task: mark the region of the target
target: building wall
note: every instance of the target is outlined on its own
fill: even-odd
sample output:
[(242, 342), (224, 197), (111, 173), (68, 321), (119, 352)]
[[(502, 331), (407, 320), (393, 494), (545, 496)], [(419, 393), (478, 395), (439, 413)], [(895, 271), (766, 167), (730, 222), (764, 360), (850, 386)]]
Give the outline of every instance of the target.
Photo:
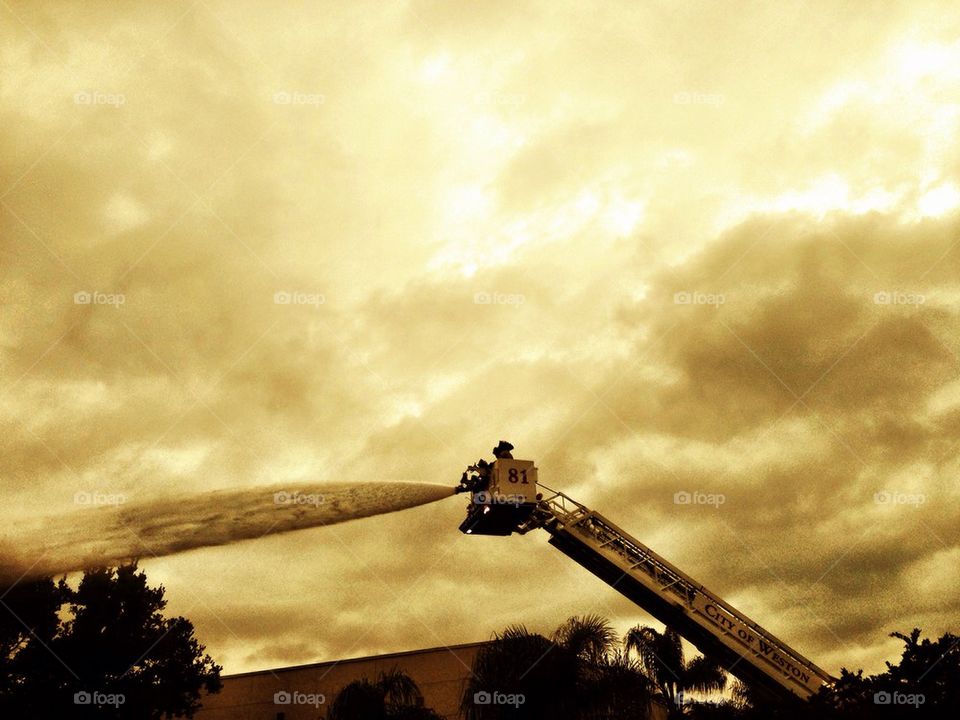
[[(459, 702), (476, 653), (483, 643), (461, 645), (247, 673), (222, 677), (223, 687), (220, 693), (204, 698), (202, 710), (194, 717), (198, 720), (314, 720), (326, 718), (329, 705), (344, 686), (355, 680), (365, 677), (372, 680), (380, 673), (397, 668), (408, 674), (418, 685), (424, 697), (424, 704), (449, 719), (459, 718)], [(278, 693), (324, 696), (325, 702), (318, 705), (304, 704), (277, 704), (274, 697)], [(296, 697), (304, 703), (314, 698)]]
[[(418, 685), (424, 697), (424, 704), (450, 720), (460, 719), (459, 707), (462, 694), (478, 651), (485, 642), (452, 646), (268, 670), (224, 676), (221, 693), (204, 697), (203, 707), (195, 716), (196, 720), (321, 720), (327, 717), (329, 706), (341, 689), (352, 681), (364, 678), (374, 680), (382, 672), (398, 669), (409, 675)], [(277, 693), (298, 694), (298, 703), (278, 704), (275, 700)], [(654, 703), (649, 717), (653, 720), (663, 720), (666, 716), (664, 709)], [(307, 700), (317, 700), (323, 695), (324, 703), (308, 704)]]

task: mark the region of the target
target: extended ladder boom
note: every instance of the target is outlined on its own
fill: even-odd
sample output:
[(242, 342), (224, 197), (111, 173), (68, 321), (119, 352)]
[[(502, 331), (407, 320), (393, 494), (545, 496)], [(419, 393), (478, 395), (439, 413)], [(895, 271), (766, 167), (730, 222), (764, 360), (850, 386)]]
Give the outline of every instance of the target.
[(701, 652), (723, 664), (728, 671), (784, 697), (808, 699), (823, 685), (835, 682), (831, 676), (775, 636), (597, 512), (537, 482), (537, 469), (533, 461), (512, 459), (512, 445), (503, 441), (494, 449), (495, 463), (480, 462), (467, 468), (456, 491), (470, 493), (471, 501), (460, 531), (469, 534), (505, 536), (543, 527), (551, 536), (549, 542), (696, 646)]
[(558, 491), (540, 501), (525, 524), (516, 529), (521, 533), (540, 526), (552, 536), (549, 542), (664, 623), (672, 627), (702, 652), (722, 662), (730, 672), (781, 693), (785, 690), (805, 700), (823, 685), (834, 681), (831, 676), (752, 620), (604, 517)]

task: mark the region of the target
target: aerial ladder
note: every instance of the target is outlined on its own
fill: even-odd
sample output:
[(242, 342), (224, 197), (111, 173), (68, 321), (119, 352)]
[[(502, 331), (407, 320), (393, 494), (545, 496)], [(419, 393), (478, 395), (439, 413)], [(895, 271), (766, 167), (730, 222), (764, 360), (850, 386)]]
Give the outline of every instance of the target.
[(541, 528), (549, 534), (552, 545), (678, 633), (705, 655), (714, 659), (740, 679), (784, 698), (807, 700), (823, 686), (835, 683), (835, 678), (601, 514), (561, 493), (538, 483), (537, 469), (533, 461), (512, 458), (512, 445), (503, 441), (494, 450), (495, 459), (491, 464), (483, 460), (467, 468), (456, 491), (471, 494), (466, 517), (459, 529), (466, 534), (508, 536)]

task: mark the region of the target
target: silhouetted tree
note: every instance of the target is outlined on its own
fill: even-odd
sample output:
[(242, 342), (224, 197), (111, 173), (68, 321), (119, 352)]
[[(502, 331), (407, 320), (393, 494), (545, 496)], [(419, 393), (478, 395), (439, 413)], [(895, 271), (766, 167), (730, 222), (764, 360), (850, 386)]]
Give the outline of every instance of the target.
[(834, 687), (822, 691), (811, 701), (812, 717), (814, 713), (821, 717), (845, 720), (862, 717), (889, 718), (913, 718), (917, 720), (938, 720), (942, 718), (955, 718), (960, 707), (960, 637), (947, 632), (937, 640), (920, 639), (921, 629), (914, 629), (908, 636), (895, 631), (891, 636), (900, 639), (905, 645), (899, 662), (895, 665), (888, 661), (886, 672), (864, 678), (861, 670), (853, 674), (845, 669)]
[(627, 632), (624, 642), (627, 652), (636, 652), (641, 666), (646, 674), (653, 682), (668, 709), (671, 717), (682, 717), (688, 708), (684, 703), (684, 694), (691, 691), (702, 692), (719, 692), (725, 689), (727, 680), (726, 672), (715, 662), (702, 655), (686, 661), (679, 633), (668, 627), (662, 633), (648, 626), (637, 626)]
[[(684, 692), (723, 692), (727, 683), (726, 673), (707, 657), (685, 658), (679, 635), (668, 627), (662, 633), (648, 627), (635, 627), (624, 636), (622, 649), (608, 621), (596, 616), (569, 619), (549, 639), (518, 626), (509, 627), (478, 653), (461, 705), (467, 720), (502, 720), (508, 718), (567, 720), (622, 720), (648, 717), (652, 687), (672, 717), (701, 720), (944, 720), (956, 717), (960, 702), (960, 637), (947, 632), (937, 640), (921, 639), (921, 630), (890, 635), (905, 643), (899, 663), (887, 662), (887, 671), (870, 677), (843, 668), (837, 681), (806, 702), (742, 682), (736, 682), (727, 698), (716, 701), (678, 702)], [(496, 691), (504, 695), (524, 695), (524, 703), (517, 707), (489, 702)]]
[(595, 698), (590, 707), (582, 713), (582, 717), (592, 720), (635, 720), (649, 716), (652, 699), (652, 684), (637, 661), (631, 658), (621, 648), (616, 648), (603, 660), (596, 678), (594, 689)]
[(607, 619), (597, 615), (571, 617), (554, 632), (553, 640), (571, 652), (583, 662), (589, 664), (602, 663), (607, 657), (619, 644), (618, 637)]
[[(572, 718), (577, 689), (577, 660), (573, 654), (540, 634), (532, 633), (522, 626), (511, 626), (495, 636), (493, 641), (478, 651), (462, 700), (462, 709), (467, 720), (498, 720), (502, 718), (528, 718), (532, 720)], [(515, 702), (522, 697), (522, 704), (518, 706)]]
[(28, 699), (49, 697), (49, 693), (57, 687), (61, 670), (55, 663), (48, 650), (60, 628), (58, 612), (63, 602), (63, 589), (50, 578), (0, 589), (0, 717), (16, 717), (13, 711), (31, 707)]
[(577, 717), (593, 720), (601, 720), (631, 717), (642, 717), (646, 715), (651, 695), (651, 684), (639, 663), (631, 659), (620, 647), (620, 641), (608, 620), (597, 615), (588, 615), (569, 619), (554, 632), (553, 641), (577, 659)]
[(414, 680), (397, 668), (389, 672), (381, 673), (375, 681), (362, 679), (349, 683), (338, 694), (332, 704), (328, 720), (441, 720), (440, 716), (431, 709), (423, 707), (423, 696)]
[(915, 629), (908, 635), (894, 633), (890, 635), (903, 641), (904, 647), (899, 664), (887, 663), (887, 672), (865, 677), (862, 670), (852, 672), (844, 668), (834, 684), (823, 687), (808, 703), (780, 700), (742, 683), (735, 686), (732, 699), (723, 708), (724, 714), (695, 716), (748, 720), (860, 720), (866, 718), (881, 720), (939, 720), (956, 717), (960, 701), (960, 638), (950, 633), (945, 634), (935, 641), (921, 638), (921, 630)]
[(220, 689), (219, 669), (195, 637), (192, 624), (183, 617), (164, 618), (164, 588), (149, 588), (146, 577), (135, 564), (87, 571), (76, 589), (48, 579), (8, 588), (0, 607), (0, 718), (88, 718), (158, 720), (163, 717), (192, 717), (198, 708), (201, 691), (215, 692)]
[(509, 627), (478, 653), (462, 702), (462, 708), (467, 720), (499, 720), (505, 718), (568, 720), (615, 720), (646, 717), (649, 708), (650, 686), (638, 663), (628, 658), (620, 648), (618, 638), (606, 620), (597, 616), (573, 617), (556, 630), (552, 639), (530, 632), (521, 626)]
[(908, 636), (895, 632), (890, 635), (901, 640), (905, 645), (900, 662), (896, 665), (887, 662), (888, 672), (883, 675), (878, 692), (923, 694), (925, 706), (936, 711), (956, 713), (960, 707), (960, 637), (947, 633), (934, 641), (927, 639), (920, 640), (921, 630), (916, 627)]

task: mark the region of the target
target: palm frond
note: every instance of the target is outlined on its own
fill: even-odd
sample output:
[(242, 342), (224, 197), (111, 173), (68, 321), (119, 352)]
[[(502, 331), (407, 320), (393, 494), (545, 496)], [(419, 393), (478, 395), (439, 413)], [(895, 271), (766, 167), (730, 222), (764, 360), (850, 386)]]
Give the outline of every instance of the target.
[(617, 636), (607, 619), (598, 615), (572, 616), (554, 632), (554, 641), (575, 655), (592, 662), (597, 662), (603, 659), (614, 647), (617, 641)]
[(376, 685), (383, 694), (385, 706), (391, 710), (406, 706), (416, 706), (422, 704), (422, 693), (414, 680), (408, 675), (397, 668), (393, 668), (386, 672), (381, 672), (377, 680)]
[(719, 692), (725, 689), (728, 677), (726, 671), (714, 661), (704, 656), (699, 656), (692, 659), (685, 667), (682, 684), (684, 689), (707, 693), (712, 692)]

